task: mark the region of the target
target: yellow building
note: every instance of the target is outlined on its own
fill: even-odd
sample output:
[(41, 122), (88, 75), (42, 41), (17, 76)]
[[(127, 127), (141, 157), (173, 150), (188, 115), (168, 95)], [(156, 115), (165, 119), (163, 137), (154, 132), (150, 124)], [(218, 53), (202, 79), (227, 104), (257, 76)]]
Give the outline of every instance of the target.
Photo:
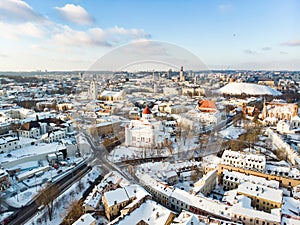
[(270, 180), (274, 180), (279, 182), (280, 186), (287, 188), (292, 187), (293, 187), (300, 184), (300, 179), (294, 179), (289, 177), (285, 177), (280, 175), (269, 174), (257, 171), (247, 169), (243, 168), (240, 168), (229, 165), (219, 164), (218, 167), (218, 179), (219, 183), (222, 183), (223, 181), (223, 172), (224, 170), (233, 171), (239, 172), (248, 175), (252, 175), (265, 178), (265, 179)]
[(253, 207), (257, 210), (261, 210), (270, 213), (272, 209), (277, 208), (281, 208), (282, 205), (283, 191), (279, 189), (275, 189), (256, 184), (255, 184), (251, 182), (244, 182), (238, 186), (237, 193), (239, 195), (243, 195), (248, 197), (252, 200), (251, 203), (252, 207)]
[(105, 214), (108, 220), (110, 220), (115, 217), (119, 215), (121, 210), (122, 209), (136, 198), (135, 192), (135, 188), (131, 186), (126, 186), (128, 187), (120, 188), (111, 191), (105, 192), (102, 198), (103, 205), (105, 210)]

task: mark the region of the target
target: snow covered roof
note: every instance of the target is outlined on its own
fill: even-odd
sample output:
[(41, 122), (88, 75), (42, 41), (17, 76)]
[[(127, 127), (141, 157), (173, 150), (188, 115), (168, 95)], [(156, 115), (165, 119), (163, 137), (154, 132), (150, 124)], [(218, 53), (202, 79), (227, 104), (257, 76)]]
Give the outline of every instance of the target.
[(240, 95), (243, 93), (247, 94), (248, 95), (267, 95), (278, 96), (282, 93), (268, 86), (255, 84), (251, 83), (238, 83), (232, 82), (234, 83), (229, 83), (223, 87), (216, 91), (223, 94), (227, 94)]
[(279, 187), (279, 182), (275, 180), (268, 180), (264, 178), (255, 176), (253, 175), (248, 175), (241, 173), (233, 171), (224, 170), (223, 173), (223, 179), (226, 180), (234, 180), (239, 183), (248, 182), (265, 186), (276, 188), (278, 189)]
[(141, 204), (142, 205), (129, 214), (125, 216), (120, 220), (118, 220), (118, 218), (110, 223), (111, 224), (125, 224), (123, 225), (132, 224), (139, 224), (139, 222), (143, 221), (150, 225), (155, 225), (166, 224), (169, 219), (172, 212), (166, 208), (162, 206), (151, 200), (147, 200), (145, 203)]
[(102, 97), (118, 97), (122, 95), (122, 91), (112, 91), (104, 90), (101, 94)]
[(281, 220), (281, 215), (269, 213), (263, 212), (265, 211), (260, 211), (249, 208), (245, 208), (242, 206), (238, 204), (235, 204), (232, 208), (232, 212), (236, 213), (235, 214), (248, 216), (250, 215), (255, 218), (259, 218), (260, 219), (269, 221), (280, 222)]
[(118, 189), (106, 192), (105, 191), (104, 197), (106, 198), (108, 205), (108, 207), (110, 207), (114, 205), (119, 204), (121, 203), (129, 200), (126, 190), (122, 188), (118, 188)]
[(94, 218), (93, 217), (91, 214), (87, 213), (87, 214), (82, 215), (79, 219), (72, 224), (73, 225), (90, 225), (94, 223), (95, 221), (96, 223), (96, 219)]
[(283, 194), (282, 190), (270, 188), (263, 186), (251, 183), (252, 182), (246, 182), (239, 185), (238, 188), (237, 192), (240, 193), (244, 193), (247, 195), (254, 196), (274, 202), (282, 203), (282, 200)]
[(182, 210), (182, 211), (178, 217), (174, 219), (172, 223), (170, 224), (177, 225), (193, 225), (191, 224), (198, 225), (205, 225), (206, 223), (200, 221), (198, 217), (199, 216), (192, 213)]

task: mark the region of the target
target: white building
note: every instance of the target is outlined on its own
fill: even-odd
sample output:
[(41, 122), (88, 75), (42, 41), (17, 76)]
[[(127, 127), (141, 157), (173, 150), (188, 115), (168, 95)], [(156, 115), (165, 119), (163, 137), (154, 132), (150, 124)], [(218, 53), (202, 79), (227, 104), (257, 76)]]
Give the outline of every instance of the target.
[(221, 163), (225, 165), (231, 165), (231, 166), (243, 168), (252, 170), (256, 170), (261, 172), (265, 170), (266, 164), (266, 160), (264, 155), (245, 154), (243, 153), (238, 152), (229, 150), (225, 150), (222, 156), (222, 160)]
[(19, 141), (17, 137), (13, 137), (10, 136), (6, 137), (1, 137), (0, 140), (0, 153), (2, 152), (6, 152), (17, 149), (18, 147), (19, 149)]
[(143, 147), (148, 148), (162, 146), (165, 140), (169, 138), (169, 133), (163, 132), (163, 127), (161, 121), (156, 121), (153, 117), (153, 115), (148, 106), (143, 110), (142, 114), (142, 118), (138, 120), (131, 120), (129, 125), (126, 125), (125, 130), (125, 142), (126, 146), (139, 147)]
[(124, 100), (126, 96), (124, 90), (116, 91), (111, 91), (105, 90), (100, 94), (100, 98), (101, 100), (112, 101)]
[(58, 130), (54, 131), (51, 131), (43, 135), (42, 138), (46, 143), (50, 143), (54, 142), (59, 141), (64, 138), (66, 137), (66, 133), (65, 130)]
[(295, 133), (297, 130), (299, 133), (300, 124), (300, 120), (299, 116), (296, 116), (292, 117), (291, 121), (284, 119), (286, 120), (281, 120), (278, 122), (276, 127), (278, 132), (283, 133)]

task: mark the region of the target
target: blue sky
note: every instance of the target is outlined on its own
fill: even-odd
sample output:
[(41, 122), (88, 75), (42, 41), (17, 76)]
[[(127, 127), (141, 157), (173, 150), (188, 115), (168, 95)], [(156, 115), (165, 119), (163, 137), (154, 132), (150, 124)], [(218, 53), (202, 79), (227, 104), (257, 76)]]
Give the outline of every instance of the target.
[(85, 70), (99, 58), (118, 46), (140, 40), (154, 40), (166, 42), (181, 46), (194, 53), (211, 69), (249, 69), (300, 70), (300, 1), (282, 0), (223, 1), (177, 0), (154, 0), (150, 1), (130, 0), (91, 1), (83, 0), (68, 1), (58, 0), (0, 0), (0, 71), (14, 70), (12, 71), (45, 69), (50, 70)]

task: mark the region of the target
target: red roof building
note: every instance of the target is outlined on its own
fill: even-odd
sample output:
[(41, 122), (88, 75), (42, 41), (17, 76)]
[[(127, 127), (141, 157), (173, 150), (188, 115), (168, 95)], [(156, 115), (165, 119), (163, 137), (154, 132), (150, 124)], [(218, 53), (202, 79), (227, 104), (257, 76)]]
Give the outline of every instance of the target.
[(212, 112), (216, 112), (217, 110), (216, 106), (214, 102), (209, 100), (199, 100), (198, 105), (198, 109), (202, 112), (207, 112), (211, 113)]
[(148, 106), (146, 106), (143, 111), (142, 114), (152, 114), (152, 113)]

